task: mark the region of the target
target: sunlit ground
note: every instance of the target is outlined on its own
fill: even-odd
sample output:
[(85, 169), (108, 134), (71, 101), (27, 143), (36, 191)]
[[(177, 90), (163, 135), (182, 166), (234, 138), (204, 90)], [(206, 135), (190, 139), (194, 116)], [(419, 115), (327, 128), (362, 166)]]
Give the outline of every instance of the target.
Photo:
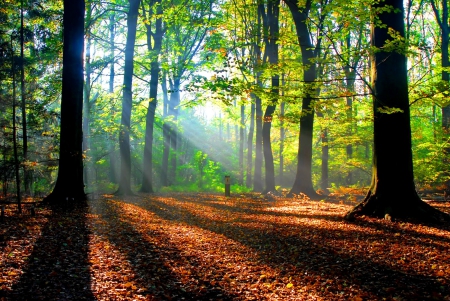
[[(34, 244), (45, 249), (44, 243), (59, 245), (60, 251), (52, 256), (58, 259), (39, 259), (46, 256), (32, 247), (15, 255), (13, 245), (19, 249), (28, 243), (10, 239), (2, 246), (2, 287), (0, 297), (11, 298), (18, 292), (24, 293), (34, 288), (30, 276), (38, 274), (49, 282), (58, 280), (60, 284), (53, 284), (54, 291), (39, 289), (40, 300), (49, 294), (54, 300), (64, 296), (76, 296), (77, 292), (59, 278), (76, 276), (81, 283), (78, 298), (97, 300), (412, 300), (450, 300), (450, 261), (447, 254), (450, 249), (450, 225), (436, 227), (364, 218), (354, 223), (343, 221), (342, 216), (351, 205), (279, 198), (274, 201), (268, 201), (251, 194), (229, 198), (219, 195), (197, 194), (172, 194), (168, 195), (143, 195), (122, 199), (110, 195), (91, 200), (89, 212), (84, 222), (87, 228), (86, 233), (72, 233), (62, 237), (57, 235), (68, 226), (83, 227), (74, 220), (58, 220), (49, 227), (36, 226)], [(63, 252), (70, 249), (77, 258), (75, 266), (64, 269)], [(36, 261), (50, 265), (44, 273)], [(435, 203), (448, 212), (450, 204)], [(47, 235), (43, 243), (38, 242)]]

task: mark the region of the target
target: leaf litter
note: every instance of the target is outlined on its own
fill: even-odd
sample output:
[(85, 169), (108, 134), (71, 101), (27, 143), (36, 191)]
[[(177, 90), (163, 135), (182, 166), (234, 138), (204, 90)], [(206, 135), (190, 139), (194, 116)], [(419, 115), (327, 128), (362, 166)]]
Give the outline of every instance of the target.
[[(352, 205), (335, 202), (319, 202), (300, 198), (290, 199), (280, 197), (267, 201), (254, 194), (237, 195), (230, 198), (215, 194), (180, 194), (146, 194), (123, 198), (110, 195), (99, 196), (89, 200), (89, 208), (79, 208), (69, 213), (54, 212), (44, 208), (38, 209), (35, 216), (17, 215), (12, 208), (7, 208), (0, 232), (0, 300), (356, 300), (450, 300), (450, 225), (428, 225), (397, 221), (380, 220), (364, 217), (352, 222), (344, 221), (342, 217)], [(449, 202), (430, 202), (449, 214), (450, 208)]]

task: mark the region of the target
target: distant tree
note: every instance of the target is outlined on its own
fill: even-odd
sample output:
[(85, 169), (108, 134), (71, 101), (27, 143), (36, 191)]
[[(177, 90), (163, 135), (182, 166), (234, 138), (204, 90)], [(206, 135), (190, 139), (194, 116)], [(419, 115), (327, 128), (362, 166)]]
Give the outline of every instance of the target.
[(345, 215), (347, 219), (352, 219), (358, 215), (365, 215), (388, 218), (393, 217), (432, 220), (450, 219), (450, 216), (439, 211), (422, 201), (418, 195), (415, 188), (413, 170), (409, 100), (408, 95), (407, 67), (405, 33), (403, 0), (387, 0), (383, 2), (375, 2), (371, 8), (376, 18), (372, 24), (371, 39), (373, 53), (371, 58), (372, 74), (372, 85), (374, 116), (374, 146), (372, 184), (366, 197), (362, 202)]
[(63, 63), (62, 86), (61, 111), (59, 165), (57, 180), (54, 189), (45, 199), (46, 202), (57, 205), (63, 205), (69, 202), (73, 203), (83, 201), (86, 197), (83, 180), (82, 143), (83, 136), (82, 131), (83, 85), (83, 61), (84, 39), (84, 24), (85, 4), (84, 0), (66, 0), (64, 3), (63, 26), (63, 37), (64, 41), (63, 48)]

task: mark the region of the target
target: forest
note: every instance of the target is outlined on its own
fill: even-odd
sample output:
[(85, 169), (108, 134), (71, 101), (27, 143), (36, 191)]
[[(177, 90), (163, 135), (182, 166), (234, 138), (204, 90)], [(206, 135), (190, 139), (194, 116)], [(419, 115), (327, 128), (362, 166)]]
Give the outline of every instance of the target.
[(450, 300), (450, 135), (450, 107), (449, 8), (446, 0), (109, 0), (3, 0), (0, 7), (0, 187), (0, 300)]
[[(450, 178), (448, 169), (449, 129), (448, 9), (446, 1), (407, 1), (402, 8), (404, 28), (400, 30), (385, 24), (376, 14), (399, 13), (396, 7), (386, 4), (369, 11), (370, 1), (267, 1), (144, 1), (86, 1), (84, 20), (82, 135), (83, 182), (86, 192), (173, 192), (222, 191), (225, 174), (231, 176), (233, 192), (273, 192), (294, 195), (301, 193), (314, 197), (317, 193), (325, 195), (343, 188), (369, 188), (372, 180), (375, 114), (401, 115), (404, 109), (395, 105), (376, 104), (375, 97), (375, 56), (382, 48), (386, 53), (405, 55), (414, 183), (418, 189), (442, 189)], [(1, 182), (3, 195), (17, 194), (18, 187), (25, 196), (47, 196), (56, 183), (60, 153), (61, 102), (63, 59), (63, 1), (4, 1), (0, 14), (1, 68)], [(382, 45), (374, 45), (370, 27), (388, 28)]]

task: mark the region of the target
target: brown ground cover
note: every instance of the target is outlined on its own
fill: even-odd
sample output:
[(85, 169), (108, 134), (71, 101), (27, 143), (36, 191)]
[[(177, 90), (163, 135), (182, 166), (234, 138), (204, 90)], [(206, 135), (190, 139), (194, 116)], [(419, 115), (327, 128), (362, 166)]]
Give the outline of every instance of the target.
[[(263, 199), (255, 195), (235, 195), (230, 198), (212, 194), (156, 194), (122, 198), (109, 195), (98, 196), (89, 200), (89, 207), (78, 209), (70, 213), (53, 213), (50, 209), (38, 208), (34, 217), (26, 213), (18, 217), (12, 207), (7, 207), (5, 218), (0, 227), (0, 300), (441, 300), (450, 300), (450, 225), (426, 225), (400, 221), (378, 220), (364, 217), (354, 222), (343, 221), (342, 215), (352, 206), (341, 201), (333, 202), (278, 198)], [(435, 206), (450, 214), (450, 204), (446, 202), (430, 202)]]

